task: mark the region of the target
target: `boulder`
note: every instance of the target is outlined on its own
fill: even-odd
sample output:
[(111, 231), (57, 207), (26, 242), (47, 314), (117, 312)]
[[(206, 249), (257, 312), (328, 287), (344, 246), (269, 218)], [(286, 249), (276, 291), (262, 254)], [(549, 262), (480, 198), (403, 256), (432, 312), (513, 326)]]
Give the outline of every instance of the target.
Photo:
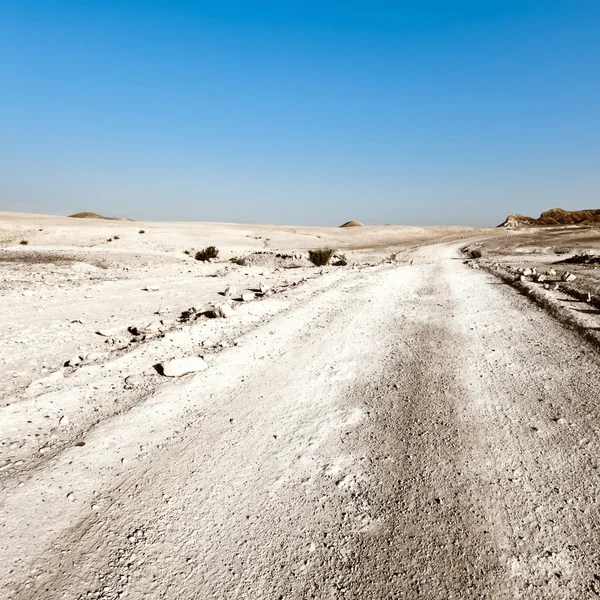
[(249, 292), (242, 294), (241, 299), (242, 297), (242, 301), (247, 302), (251, 301), (255, 299), (255, 294), (252, 292)]
[(193, 356), (173, 360), (161, 363), (162, 370), (162, 374), (167, 377), (180, 377), (184, 375), (201, 371), (206, 369), (207, 365), (202, 357)]
[(233, 286), (229, 286), (224, 290), (223, 295), (226, 297), (234, 297), (238, 296), (238, 292), (236, 288)]
[(566, 282), (570, 282), (575, 280), (576, 279), (576, 275), (573, 274), (568, 272), (565, 272), (562, 277), (562, 280)]

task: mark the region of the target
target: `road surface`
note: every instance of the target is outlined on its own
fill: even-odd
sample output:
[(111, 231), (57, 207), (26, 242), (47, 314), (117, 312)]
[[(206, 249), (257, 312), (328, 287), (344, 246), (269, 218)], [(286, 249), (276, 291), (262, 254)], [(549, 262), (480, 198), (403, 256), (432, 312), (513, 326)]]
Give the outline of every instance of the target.
[(457, 244), (438, 244), (417, 250), (410, 265), (354, 270), (244, 336), (238, 345), (216, 356), (207, 371), (161, 387), (142, 404), (99, 423), (85, 435), (85, 446), (70, 447), (30, 471), (2, 481), (0, 523), (0, 581), (6, 582), (4, 597), (15, 599), (132, 599), (461, 598), (592, 598), (600, 596), (599, 351), (491, 275), (467, 268), (458, 257)]

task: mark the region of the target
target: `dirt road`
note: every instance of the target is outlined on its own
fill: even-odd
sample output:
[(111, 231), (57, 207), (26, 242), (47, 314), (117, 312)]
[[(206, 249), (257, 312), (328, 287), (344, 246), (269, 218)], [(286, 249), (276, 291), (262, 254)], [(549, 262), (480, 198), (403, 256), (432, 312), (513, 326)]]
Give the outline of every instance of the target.
[(315, 285), (304, 299), (241, 337), (239, 344), (213, 356), (208, 371), (162, 386), (136, 407), (101, 421), (84, 435), (85, 446), (70, 446), (36, 467), (2, 481), (0, 524), (0, 575), (8, 599), (43, 599), (420, 598), (592, 598), (600, 595), (599, 352), (491, 275), (464, 267), (454, 244), (437, 244), (416, 251), (409, 266), (388, 265), (352, 271)]

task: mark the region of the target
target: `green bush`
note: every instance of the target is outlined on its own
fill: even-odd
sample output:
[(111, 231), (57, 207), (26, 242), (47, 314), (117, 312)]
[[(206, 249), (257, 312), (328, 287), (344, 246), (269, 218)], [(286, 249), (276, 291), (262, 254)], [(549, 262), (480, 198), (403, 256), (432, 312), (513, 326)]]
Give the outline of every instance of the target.
[(242, 257), (234, 257), (230, 259), (230, 261), (231, 263), (236, 264), (241, 266), (245, 266), (247, 265), (246, 260)]
[(197, 252), (194, 259), (205, 262), (212, 259), (216, 259), (219, 253), (218, 249), (214, 246), (210, 246)]
[(328, 264), (335, 250), (329, 249), (317, 249), (315, 250), (309, 250), (309, 260), (316, 266), (324, 266)]

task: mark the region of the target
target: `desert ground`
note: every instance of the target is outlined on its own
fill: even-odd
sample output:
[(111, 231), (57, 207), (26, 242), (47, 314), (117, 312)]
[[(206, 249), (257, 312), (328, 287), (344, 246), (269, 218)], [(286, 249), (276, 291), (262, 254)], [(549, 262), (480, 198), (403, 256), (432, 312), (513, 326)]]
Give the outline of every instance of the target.
[[(600, 325), (598, 264), (593, 261), (554, 264), (577, 255), (600, 253), (600, 229), (581, 227), (513, 230), (399, 226), (328, 228), (196, 223), (150, 223), (0, 213), (1, 331), (0, 442), (0, 586), (7, 599), (390, 599), (579, 599), (600, 597)], [(308, 249), (335, 248), (333, 264), (316, 268), (307, 258)], [(220, 255), (210, 262), (195, 260), (196, 251), (216, 245)]]

